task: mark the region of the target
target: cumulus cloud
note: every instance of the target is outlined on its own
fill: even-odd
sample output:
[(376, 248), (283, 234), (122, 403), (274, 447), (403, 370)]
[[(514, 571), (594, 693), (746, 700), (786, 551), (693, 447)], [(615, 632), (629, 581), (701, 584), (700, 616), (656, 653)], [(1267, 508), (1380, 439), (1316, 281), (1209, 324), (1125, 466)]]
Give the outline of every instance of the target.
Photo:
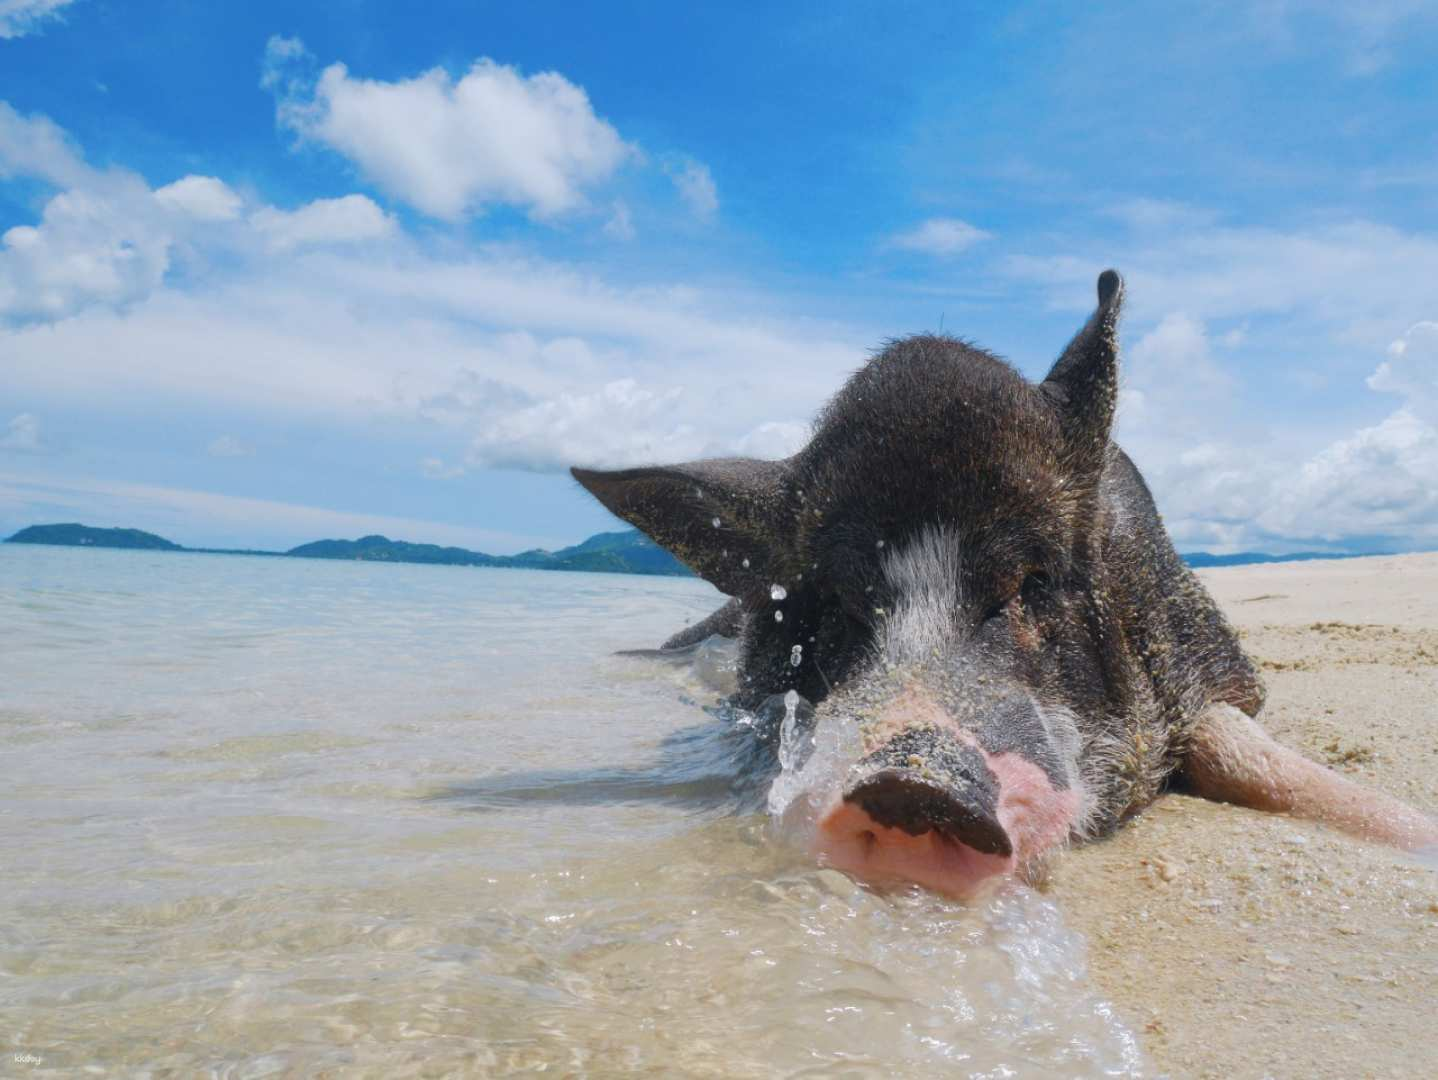
[(506, 409), (487, 418), (471, 445), (467, 460), (470, 466), (519, 468), (537, 471), (561, 471), (573, 464), (616, 467), (697, 457), (703, 446), (703, 438), (690, 424), (673, 424), (674, 405), (681, 392), (678, 388), (648, 388), (629, 378), (608, 382), (592, 392), (564, 393), (514, 409)]
[(93, 303), (122, 308), (156, 289), (169, 266), (172, 235), (149, 206), (149, 192), (134, 178), (115, 178), (105, 185), (62, 192), (47, 202), (38, 225), (15, 226), (0, 236), (0, 315), (19, 320), (51, 321), (63, 318)]
[(356, 194), (314, 201), (291, 210), (250, 203), (221, 179), (191, 174), (152, 190), (140, 175), (118, 167), (102, 171), (90, 167), (63, 131), (43, 116), (24, 117), (0, 101), (0, 178), (15, 176), (39, 179), (61, 189), (47, 201), (36, 224), (17, 225), (0, 235), (0, 321), (54, 323), (95, 306), (124, 311), (158, 290), (176, 263), (190, 253), (219, 253), (238, 258), (287, 254), (300, 249), (349, 245), (395, 238), (398, 226), (370, 198)]
[(98, 307), (52, 326), (21, 328), (6, 337), (9, 385), (38, 399), (65, 395), (142, 403), (157, 396), (198, 409), (206, 407), (368, 429), (378, 420), (426, 435), (434, 449), (410, 459), (439, 458), (441, 471), (459, 463), (557, 472), (574, 463), (611, 464), (740, 453), (777, 457), (792, 451), (802, 424), (863, 356), (868, 338), (845, 339), (838, 328), (735, 316), (758, 305), (693, 289), (616, 286), (558, 263), (489, 253), (450, 258), (409, 253), (380, 260), (335, 250), (302, 252), (258, 278), (227, 278), (202, 290), (162, 290), (123, 315)]
[(1438, 544), (1438, 428), (1402, 407), (1376, 425), (1364, 428), (1335, 442), (1304, 463), (1296, 476), (1289, 476), (1274, 487), (1272, 502), (1258, 510), (1257, 523), (1272, 534), (1338, 543), (1359, 539), (1404, 544)]
[(318, 199), (294, 211), (284, 211), (269, 206), (255, 212), (249, 220), (264, 237), (270, 249), (276, 251), (287, 251), (300, 247), (319, 245), (351, 244), (386, 238), (396, 233), (396, 223), (371, 200), (363, 195), (353, 194), (335, 199)]
[(62, 129), (44, 115), (23, 116), (6, 102), (0, 100), (0, 179), (16, 176), (35, 177), (59, 186), (70, 186), (90, 176), (92, 171), (84, 163), (82, 154)]
[(27, 412), (16, 415), (11, 419), (0, 434), (0, 450), (25, 453), (39, 453), (43, 448), (40, 423), (37, 417)]
[(154, 197), (162, 206), (179, 212), (199, 222), (211, 223), (233, 221), (240, 216), (244, 200), (222, 181), (213, 177), (191, 175), (155, 190)]
[(1127, 380), (1121, 399), (1118, 439), (1144, 468), (1171, 531), (1182, 549), (1259, 550), (1401, 548), (1438, 543), (1438, 323), (1420, 322), (1389, 346), (1386, 357), (1365, 381), (1371, 389), (1401, 396), (1401, 405), (1380, 421), (1323, 442), (1310, 454), (1271, 432), (1255, 430), (1231, 398), (1237, 381), (1217, 366), (1204, 326), (1186, 316), (1173, 315), (1126, 352)]
[(1371, 389), (1401, 396), (1402, 404), (1382, 421), (1335, 441), (1304, 463), (1295, 478), (1275, 489), (1273, 501), (1257, 515), (1261, 525), (1275, 531), (1337, 541), (1350, 537), (1375, 537), (1389, 542), (1438, 544), (1438, 322), (1420, 321), (1389, 346), (1386, 357), (1366, 380)]
[(708, 167), (702, 163), (687, 157), (681, 157), (665, 162), (664, 170), (673, 183), (681, 198), (694, 216), (703, 220), (712, 219), (717, 212), (719, 205), (717, 186)]
[(1236, 380), (1217, 363), (1206, 326), (1184, 312), (1173, 312), (1163, 317), (1156, 327), (1124, 351), (1117, 436), (1126, 445), (1192, 440), (1232, 422), (1230, 404), (1237, 387)]
[(61, 10), (74, 0), (0, 0), (0, 39), (12, 39), (36, 32), (48, 21), (58, 16)]
[(304, 139), (330, 148), (345, 156), (378, 186), (429, 216), (454, 222), (496, 204), (519, 206), (542, 218), (556, 215), (582, 205), (586, 188), (611, 176), (633, 150), (609, 123), (596, 115), (584, 90), (554, 71), (525, 76), (515, 68), (482, 57), (458, 80), (438, 67), (411, 79), (388, 81), (353, 77), (342, 62), (327, 66), (312, 84), (303, 75), (304, 48), (294, 39), (271, 39), (261, 84), (278, 94), (277, 121)]
[(912, 230), (896, 235), (889, 240), (888, 246), (903, 250), (915, 251), (936, 256), (949, 256), (958, 254), (991, 237), (989, 233), (961, 220), (950, 218), (934, 218), (925, 221)]

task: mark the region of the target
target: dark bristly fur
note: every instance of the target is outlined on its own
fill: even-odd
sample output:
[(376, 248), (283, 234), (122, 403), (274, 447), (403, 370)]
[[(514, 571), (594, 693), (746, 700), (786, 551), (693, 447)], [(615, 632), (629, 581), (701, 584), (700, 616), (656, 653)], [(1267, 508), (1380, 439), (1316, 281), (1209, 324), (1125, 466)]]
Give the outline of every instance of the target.
[[(793, 688), (826, 711), (863, 717), (898, 692), (878, 653), (886, 617), (906, 598), (897, 594), (885, 560), (928, 537), (946, 537), (959, 587), (943, 643), (906, 671), (989, 746), (1019, 747), (1056, 777), (1058, 741), (1046, 716), (1070, 716), (1077, 730), (1076, 769), (1089, 799), (1081, 832), (1099, 834), (1152, 799), (1181, 764), (1194, 723), (1211, 703), (1228, 703), (1256, 716), (1264, 696), (1258, 676), (1217, 607), (1175, 553), (1144, 482), (1128, 457), (1110, 439), (1118, 381), (1116, 331), (1123, 290), (1118, 274), (1107, 270), (1098, 281), (1099, 306), (1041, 384), (1031, 384), (1000, 359), (953, 337), (924, 335), (893, 342), (854, 375), (819, 416), (809, 445), (785, 461), (722, 460), (608, 472), (574, 469), (574, 476), (616, 514), (637, 526), (736, 601), (666, 645), (685, 645), (712, 631), (742, 636), (739, 703), (751, 707)], [(788, 592), (780, 603), (769, 597), (774, 583)]]

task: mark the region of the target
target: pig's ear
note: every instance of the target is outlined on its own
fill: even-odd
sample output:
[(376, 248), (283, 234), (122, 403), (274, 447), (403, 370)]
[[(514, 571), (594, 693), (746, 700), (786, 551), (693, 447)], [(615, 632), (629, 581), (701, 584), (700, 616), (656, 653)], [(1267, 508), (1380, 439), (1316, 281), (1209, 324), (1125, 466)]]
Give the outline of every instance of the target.
[(1108, 268), (1099, 277), (1097, 283), (1098, 307), (1055, 364), (1041, 387), (1060, 407), (1066, 439), (1078, 459), (1087, 464), (1100, 465), (1108, 442), (1116, 405), (1118, 384), (1118, 352), (1117, 327), (1123, 296), (1123, 281), (1116, 271)]
[(612, 513), (630, 522), (721, 591), (742, 599), (766, 595), (770, 584), (783, 581), (780, 519), (785, 489), (786, 463), (744, 459), (717, 459), (674, 465), (607, 471), (573, 468), (570, 473)]

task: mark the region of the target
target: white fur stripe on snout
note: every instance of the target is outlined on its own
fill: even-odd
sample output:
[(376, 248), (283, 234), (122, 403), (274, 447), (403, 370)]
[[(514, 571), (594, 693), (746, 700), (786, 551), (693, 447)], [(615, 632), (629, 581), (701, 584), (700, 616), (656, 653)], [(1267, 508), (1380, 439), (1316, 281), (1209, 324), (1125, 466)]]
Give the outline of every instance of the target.
[[(956, 532), (943, 526), (927, 526), (909, 545), (889, 551), (881, 564), (891, 607), (879, 620), (874, 649), (879, 662), (888, 668), (922, 668), (940, 659), (953, 663), (966, 654), (960, 617), (964, 598), (960, 573), (962, 546)], [(1067, 707), (1043, 704), (1029, 691), (1014, 687), (1027, 698), (1064, 769), (1069, 787), (1079, 796), (1074, 831), (1083, 836), (1096, 809), (1090, 793), (1095, 789), (1083, 765), (1086, 756), (1078, 717)], [(979, 659), (968, 652), (969, 661)]]
[(928, 526), (910, 543), (889, 553), (882, 562), (882, 570), (893, 608), (882, 617), (876, 643), (880, 659), (889, 665), (901, 666), (931, 659), (936, 652), (951, 646), (962, 596), (959, 571), (961, 550), (957, 535), (944, 526)]

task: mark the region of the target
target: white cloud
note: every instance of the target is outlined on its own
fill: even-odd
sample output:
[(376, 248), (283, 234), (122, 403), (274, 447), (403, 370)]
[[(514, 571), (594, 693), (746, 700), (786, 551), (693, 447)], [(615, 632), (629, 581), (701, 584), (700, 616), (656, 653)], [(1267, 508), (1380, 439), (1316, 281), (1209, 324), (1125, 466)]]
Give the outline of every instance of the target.
[(1421, 321), (1410, 328), (1404, 336), (1391, 343), (1387, 351), (1388, 359), (1381, 362), (1367, 380), (1367, 385), (1376, 391), (1402, 394), (1433, 416), (1438, 417), (1438, 322)]
[(0, 101), (0, 179), (16, 176), (31, 176), (61, 186), (72, 185), (93, 175), (82, 156), (65, 132), (46, 117), (36, 114), (25, 118), (5, 101)]
[(707, 166), (691, 158), (681, 157), (665, 163), (664, 170), (674, 184), (677, 191), (693, 215), (703, 220), (714, 218), (719, 206), (717, 187), (711, 172)]
[(287, 251), (301, 247), (358, 243), (390, 237), (396, 233), (396, 223), (371, 200), (363, 195), (353, 194), (339, 198), (316, 200), (294, 211), (285, 211), (269, 207), (258, 210), (249, 219), (266, 241), (271, 251)]
[(207, 446), (206, 451), (208, 456), (220, 458), (232, 458), (253, 456), (255, 451), (253, 447), (230, 435), (226, 434), (213, 439)]
[(346, 245), (397, 238), (395, 221), (363, 194), (317, 200), (290, 211), (263, 205), (249, 207), (243, 197), (218, 177), (189, 175), (153, 190), (139, 175), (120, 168), (101, 171), (90, 168), (62, 130), (42, 116), (24, 117), (0, 101), (0, 177), (23, 176), (42, 180), (62, 188), (46, 202), (38, 223), (13, 227), (0, 236), (0, 323), (57, 322), (97, 305), (123, 311), (158, 290), (177, 261), (194, 254), (220, 254), (244, 260), (286, 254), (304, 248)]
[(311, 87), (295, 70), (303, 49), (295, 39), (277, 39), (268, 47), (262, 84), (278, 92), (278, 120), (303, 138), (339, 151), (384, 190), (431, 216), (454, 222), (496, 203), (524, 207), (540, 218), (556, 215), (583, 204), (585, 188), (610, 177), (632, 151), (612, 126), (596, 115), (584, 91), (554, 71), (524, 77), (517, 69), (483, 58), (457, 80), (437, 67), (416, 77), (390, 82), (352, 77), (344, 63), (330, 64)]
[(614, 467), (679, 460), (701, 456), (705, 439), (693, 425), (673, 422), (674, 405), (682, 390), (675, 388), (650, 389), (631, 379), (620, 379), (605, 384), (591, 392), (564, 393), (517, 408), (503, 408), (482, 419), (466, 460), (470, 466), (527, 469), (537, 471), (561, 471), (572, 464)]
[(738, 439), (734, 444), (733, 452), (739, 455), (775, 460), (791, 456), (806, 445), (812, 435), (812, 424), (806, 421), (766, 421)]
[(833, 327), (735, 317), (758, 302), (675, 288), (617, 288), (558, 264), (496, 255), (449, 259), (410, 254), (381, 260), (335, 251), (299, 254), (257, 277), (229, 278), (196, 291), (161, 290), (122, 316), (98, 307), (52, 326), (20, 328), (6, 337), (8, 385), (39, 399), (80, 405), (102, 394), (119, 409), (163, 399), (181, 407), (368, 428), (378, 420), (427, 434), (441, 459), (456, 460), (453, 447), (472, 444), (470, 461), (553, 472), (575, 463), (610, 463), (735, 453), (781, 456), (793, 449), (791, 418), (811, 415), (864, 354), (867, 338), (845, 340)]
[(13, 39), (37, 32), (44, 23), (56, 17), (73, 0), (0, 0), (0, 39)]
[(211, 177), (190, 175), (154, 191), (154, 197), (163, 206), (178, 211), (199, 222), (211, 223), (233, 221), (239, 217), (243, 206), (241, 197), (221, 180)]
[(1296, 477), (1287, 475), (1273, 490), (1274, 501), (1257, 511), (1258, 525), (1277, 535), (1317, 538), (1327, 542), (1372, 538), (1429, 544), (1438, 543), (1438, 429), (1402, 407), (1380, 423), (1340, 439), (1303, 464)]
[(1364, 347), (1391, 337), (1431, 307), (1432, 281), (1438, 278), (1438, 236), (1357, 219), (1286, 230), (1263, 226), (1194, 227), (1179, 216), (1168, 220), (1150, 211), (1125, 219), (1131, 227), (1129, 233), (1106, 234), (1090, 254), (1012, 255), (1000, 260), (999, 269), (1021, 283), (1044, 286), (1052, 308), (1080, 312), (1092, 308), (1095, 276), (1110, 264), (1123, 272), (1127, 282), (1128, 318), (1144, 322), (1180, 309), (1201, 320), (1290, 316), (1303, 331), (1321, 332), (1349, 346)]
[(169, 266), (172, 236), (152, 206), (148, 190), (135, 178), (116, 176), (88, 189), (75, 188), (56, 195), (47, 203), (37, 226), (15, 226), (0, 236), (0, 316), (18, 320), (52, 321), (66, 317), (93, 303), (122, 308), (156, 289)]
[(8, 451), (28, 453), (40, 452), (43, 448), (40, 423), (37, 417), (30, 413), (20, 413), (11, 419), (0, 434), (0, 451)]
[(1164, 444), (1172, 451), (1207, 437), (1233, 423), (1231, 401), (1237, 388), (1235, 380), (1215, 361), (1205, 325), (1185, 313), (1175, 312), (1165, 316), (1153, 330), (1124, 351), (1117, 437), (1126, 446)]
[(1396, 548), (1438, 545), (1438, 324), (1421, 321), (1388, 348), (1387, 357), (1366, 380), (1371, 389), (1401, 395), (1403, 404), (1384, 419), (1322, 443), (1310, 454), (1268, 432), (1251, 430), (1232, 399), (1238, 382), (1217, 367), (1201, 324), (1175, 314), (1126, 352), (1126, 379), (1117, 437), (1146, 472), (1171, 532), (1182, 549), (1239, 550), (1343, 549), (1376, 545)]
[(921, 252), (937, 256), (948, 256), (958, 254), (991, 237), (989, 233), (961, 220), (949, 218), (934, 218), (925, 221), (912, 230), (892, 237), (888, 243), (890, 247)]

